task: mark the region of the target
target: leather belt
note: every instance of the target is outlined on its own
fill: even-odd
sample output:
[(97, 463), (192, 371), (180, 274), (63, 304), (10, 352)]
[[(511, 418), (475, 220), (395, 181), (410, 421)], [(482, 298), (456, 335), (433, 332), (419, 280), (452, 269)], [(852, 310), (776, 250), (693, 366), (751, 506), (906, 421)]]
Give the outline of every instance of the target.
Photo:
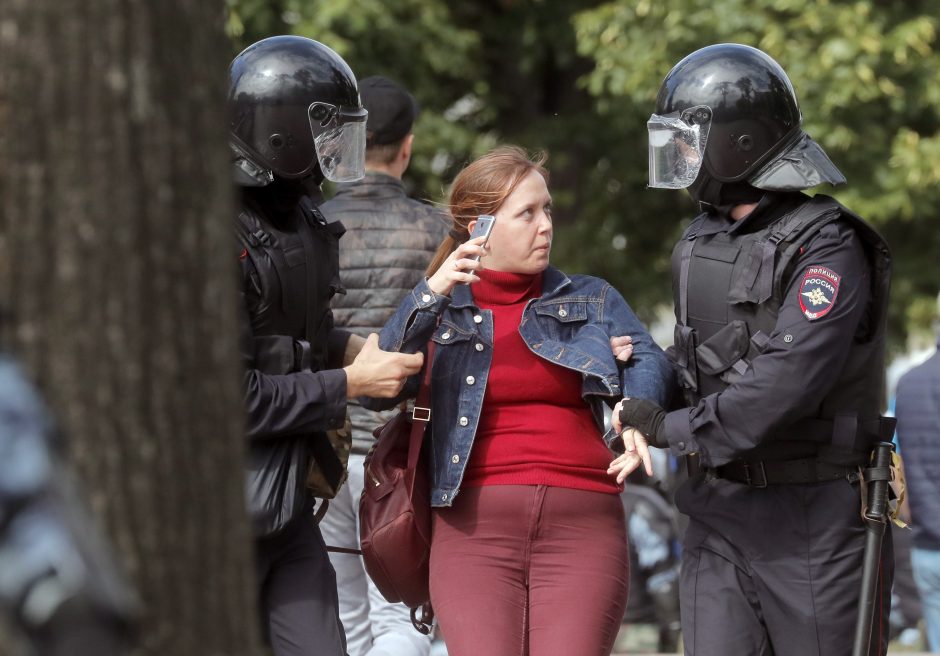
[(737, 460), (707, 471), (720, 478), (742, 483), (757, 488), (762, 488), (772, 485), (800, 484), (826, 482), (843, 479), (853, 482), (857, 481), (859, 476), (857, 467), (831, 464), (810, 458), (784, 461), (755, 461)]

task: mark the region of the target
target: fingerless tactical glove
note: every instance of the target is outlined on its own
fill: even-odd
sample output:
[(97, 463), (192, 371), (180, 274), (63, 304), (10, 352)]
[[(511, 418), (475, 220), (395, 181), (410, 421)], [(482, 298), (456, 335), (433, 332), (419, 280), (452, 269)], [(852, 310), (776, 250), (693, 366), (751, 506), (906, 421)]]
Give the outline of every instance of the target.
[(647, 439), (650, 445), (655, 447), (664, 448), (668, 446), (668, 442), (665, 437), (662, 426), (666, 412), (657, 404), (648, 400), (635, 398), (623, 399), (619, 415), (620, 420), (623, 427), (632, 427), (640, 431)]

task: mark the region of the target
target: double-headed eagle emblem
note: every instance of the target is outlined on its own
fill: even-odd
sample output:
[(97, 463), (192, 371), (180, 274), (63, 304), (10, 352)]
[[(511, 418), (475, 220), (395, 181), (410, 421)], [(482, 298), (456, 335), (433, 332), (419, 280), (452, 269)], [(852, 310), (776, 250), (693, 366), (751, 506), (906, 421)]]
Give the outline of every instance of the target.
[(816, 288), (809, 292), (802, 292), (802, 295), (806, 297), (813, 306), (817, 306), (831, 303), (819, 286)]

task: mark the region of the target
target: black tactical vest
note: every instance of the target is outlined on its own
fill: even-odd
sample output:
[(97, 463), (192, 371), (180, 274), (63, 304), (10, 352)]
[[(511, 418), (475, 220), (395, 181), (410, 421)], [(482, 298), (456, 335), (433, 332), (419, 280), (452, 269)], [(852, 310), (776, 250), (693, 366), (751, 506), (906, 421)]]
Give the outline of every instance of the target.
[(883, 373), (890, 258), (886, 243), (874, 229), (830, 197), (819, 194), (766, 227), (744, 234), (730, 234), (721, 229), (708, 227), (707, 215), (697, 216), (675, 248), (672, 256), (673, 286), (677, 322), (673, 355), (686, 402), (695, 406), (702, 397), (720, 392), (743, 376), (753, 359), (766, 349), (802, 246), (815, 236), (824, 225), (836, 220), (847, 221), (863, 240), (872, 269), (872, 294), (866, 319), (835, 385), (821, 402), (817, 416), (796, 421), (762, 443), (748, 458), (774, 460), (815, 456), (838, 463), (858, 461), (874, 441), (890, 437), (891, 425), (879, 415), (883, 402)]
[(282, 218), (283, 224), (277, 225), (266, 219), (257, 208), (246, 208), (238, 215), (237, 236), (243, 250), (241, 255), (251, 330), (254, 339), (255, 367), (268, 374), (282, 374), (305, 370), (319, 371), (326, 368), (328, 336), (333, 326), (329, 302), (335, 293), (343, 291), (339, 276), (338, 241), (345, 230), (340, 222), (328, 223), (309, 198), (303, 197), (297, 211)]

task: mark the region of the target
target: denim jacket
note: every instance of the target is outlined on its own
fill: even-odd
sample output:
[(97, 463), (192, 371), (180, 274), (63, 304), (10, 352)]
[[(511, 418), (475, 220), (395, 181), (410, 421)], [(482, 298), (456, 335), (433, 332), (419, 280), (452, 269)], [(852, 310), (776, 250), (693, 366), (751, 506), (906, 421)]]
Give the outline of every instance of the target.
[[(646, 398), (665, 406), (674, 385), (672, 367), (623, 298), (611, 285), (595, 277), (576, 275), (570, 278), (551, 266), (544, 273), (542, 296), (528, 301), (519, 326), (520, 335), (535, 355), (583, 374), (582, 397), (591, 406), (600, 436), (604, 429), (603, 404), (613, 405), (623, 396)], [(458, 493), (479, 422), (493, 351), (493, 314), (474, 305), (471, 286), (455, 285), (450, 298), (435, 294), (423, 279), (405, 299), (380, 333), (379, 344), (383, 350), (405, 352), (425, 351), (429, 339), (435, 342), (432, 376), (430, 462), (431, 506), (450, 506)], [(610, 336), (630, 335), (633, 339), (634, 353), (627, 363), (619, 363), (611, 352)], [(420, 374), (410, 379), (401, 397), (416, 395)], [(614, 449), (618, 437), (611, 429), (603, 439)]]

